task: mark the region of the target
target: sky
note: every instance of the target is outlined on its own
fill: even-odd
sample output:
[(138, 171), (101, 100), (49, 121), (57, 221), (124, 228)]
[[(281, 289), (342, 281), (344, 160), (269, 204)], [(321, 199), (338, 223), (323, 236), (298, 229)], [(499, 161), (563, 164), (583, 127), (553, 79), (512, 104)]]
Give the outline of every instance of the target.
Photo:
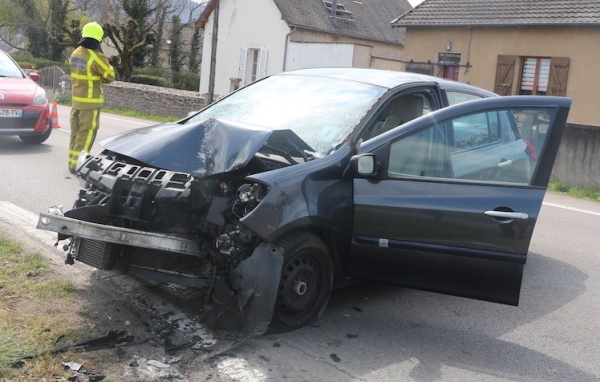
[(408, 0), (410, 4), (414, 7), (421, 3), (424, 0)]

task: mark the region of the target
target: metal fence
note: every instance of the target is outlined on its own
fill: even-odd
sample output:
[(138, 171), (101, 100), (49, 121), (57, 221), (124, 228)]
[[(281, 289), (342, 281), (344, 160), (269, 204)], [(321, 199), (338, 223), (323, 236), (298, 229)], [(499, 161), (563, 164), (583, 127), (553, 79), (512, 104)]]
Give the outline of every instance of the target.
[(53, 93), (59, 92), (61, 89), (61, 77), (65, 75), (65, 73), (60, 67), (56, 66), (48, 66), (50, 67), (45, 67), (38, 70), (40, 76), (39, 85), (47, 89), (51, 89)]

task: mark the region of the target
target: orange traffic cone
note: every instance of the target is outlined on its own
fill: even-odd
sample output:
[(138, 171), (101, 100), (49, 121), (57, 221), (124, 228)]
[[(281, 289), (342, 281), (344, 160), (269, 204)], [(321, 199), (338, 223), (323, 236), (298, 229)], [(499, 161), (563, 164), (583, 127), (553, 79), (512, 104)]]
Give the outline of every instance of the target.
[(57, 102), (55, 101), (53, 101), (52, 109), (51, 111), (52, 127), (55, 128), (60, 128), (59, 121), (58, 123), (57, 106)]

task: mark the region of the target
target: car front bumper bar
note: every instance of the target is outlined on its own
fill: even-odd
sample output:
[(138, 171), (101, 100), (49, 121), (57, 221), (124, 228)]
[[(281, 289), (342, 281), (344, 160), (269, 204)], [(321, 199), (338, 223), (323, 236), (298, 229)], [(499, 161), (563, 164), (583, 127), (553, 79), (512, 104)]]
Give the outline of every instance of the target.
[(64, 235), (123, 245), (153, 249), (201, 257), (198, 243), (195, 241), (170, 235), (99, 224), (47, 213), (40, 213), (37, 228), (54, 232)]

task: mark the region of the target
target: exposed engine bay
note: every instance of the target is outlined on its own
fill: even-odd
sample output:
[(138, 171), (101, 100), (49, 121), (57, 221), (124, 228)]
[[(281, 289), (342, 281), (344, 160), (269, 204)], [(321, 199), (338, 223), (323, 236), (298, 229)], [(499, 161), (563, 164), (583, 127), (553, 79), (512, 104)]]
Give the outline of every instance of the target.
[(100, 269), (111, 269), (118, 266), (125, 270), (129, 267), (164, 272), (163, 280), (190, 286), (200, 286), (184, 278), (210, 278), (228, 271), (250, 255), (257, 244), (257, 237), (240, 223), (239, 219), (254, 208), (260, 202), (266, 190), (262, 185), (246, 183), (245, 176), (264, 169), (257, 159), (243, 169), (206, 178), (195, 178), (188, 174), (148, 167), (115, 153), (106, 152), (96, 157), (89, 156), (79, 170), (88, 187), (81, 189), (73, 209), (66, 212), (65, 216), (100, 224), (148, 232), (160, 233), (196, 242), (199, 251), (194, 255), (160, 251), (137, 247), (122, 248), (117, 244), (103, 254), (111, 259), (95, 263), (100, 258), (87, 254), (86, 239), (72, 241), (69, 251), (70, 256)]

